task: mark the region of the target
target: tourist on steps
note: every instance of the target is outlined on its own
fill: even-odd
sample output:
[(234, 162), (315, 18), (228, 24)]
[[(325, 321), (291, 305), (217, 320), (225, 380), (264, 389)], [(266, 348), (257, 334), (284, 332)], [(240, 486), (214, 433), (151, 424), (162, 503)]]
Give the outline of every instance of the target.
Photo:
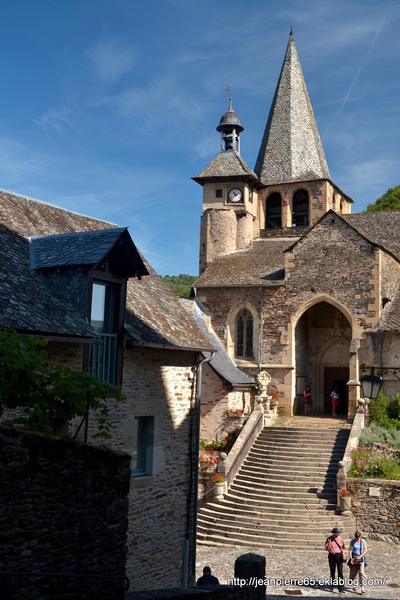
[(361, 584), (361, 593), (365, 593), (364, 585), (365, 581), (364, 569), (365, 565), (365, 555), (367, 552), (367, 548), (365, 540), (361, 536), (361, 532), (355, 531), (355, 537), (350, 541), (349, 552), (351, 565), (350, 570), (350, 579), (357, 582), (355, 584), (354, 591), (358, 593), (358, 584)]
[(325, 550), (328, 551), (328, 557), (330, 570), (331, 584), (331, 591), (334, 591), (335, 572), (337, 567), (338, 576), (336, 581), (340, 593), (345, 593), (343, 574), (343, 563), (346, 559), (344, 540), (340, 536), (341, 531), (335, 526), (331, 532), (333, 534), (325, 540)]
[(196, 585), (199, 586), (206, 586), (217, 585), (219, 584), (219, 580), (214, 576), (213, 577), (211, 573), (211, 569), (208, 565), (203, 568), (203, 576), (200, 577), (197, 581)]
[(335, 386), (333, 390), (330, 395), (330, 396), (332, 403), (332, 416), (337, 416), (336, 411), (337, 413), (337, 408), (340, 402), (340, 400), (337, 388)]
[(312, 402), (313, 404), (311, 387), (308, 384), (304, 392), (305, 403), (305, 407), (304, 409), (305, 411), (305, 416), (310, 415), (311, 408)]

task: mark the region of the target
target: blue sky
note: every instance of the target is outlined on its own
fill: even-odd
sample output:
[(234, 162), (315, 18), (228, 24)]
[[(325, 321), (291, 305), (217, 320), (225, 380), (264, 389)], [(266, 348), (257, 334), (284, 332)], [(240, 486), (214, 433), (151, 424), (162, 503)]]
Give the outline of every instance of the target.
[(0, 0), (1, 15), (0, 60), (2, 91), (0, 98), (0, 187), (128, 227), (133, 240), (159, 274), (198, 274), (199, 227), (202, 204), (202, 188), (192, 180), (220, 150), (220, 137), (215, 128), (230, 102), (225, 87), (232, 89), (233, 105), (245, 129), (241, 136), (241, 153), (249, 167), (253, 169), (286, 49), (291, 27), (333, 182), (354, 199), (353, 212), (361, 211), (389, 188), (400, 184), (400, 2), (394, 0), (127, 0)]

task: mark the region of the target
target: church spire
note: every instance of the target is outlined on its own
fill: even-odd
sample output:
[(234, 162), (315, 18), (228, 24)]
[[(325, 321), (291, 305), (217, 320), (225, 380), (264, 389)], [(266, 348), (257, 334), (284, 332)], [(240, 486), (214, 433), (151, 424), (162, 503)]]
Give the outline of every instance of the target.
[(293, 38), (293, 31), (291, 28), (289, 40), (281, 72), (272, 103), (267, 123), (254, 170), (262, 182), (267, 185), (282, 183), (292, 181), (302, 181), (322, 179), (330, 179), (329, 171), (302, 72)]

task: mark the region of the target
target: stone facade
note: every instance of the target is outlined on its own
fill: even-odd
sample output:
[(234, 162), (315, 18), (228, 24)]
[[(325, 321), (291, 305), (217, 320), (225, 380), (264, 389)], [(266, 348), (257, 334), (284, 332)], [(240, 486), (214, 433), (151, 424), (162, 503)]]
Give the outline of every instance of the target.
[(352, 511), (357, 520), (359, 529), (371, 539), (377, 539), (394, 542), (400, 545), (400, 523), (399, 519), (400, 511), (400, 482), (375, 479), (364, 480), (356, 478), (347, 479), (346, 486), (349, 491), (357, 497), (352, 500)]
[[(0, 536), (0, 570), (55, 572), (125, 576), (125, 568), (128, 518), (128, 498), (130, 479), (130, 457), (124, 454), (58, 439), (49, 439), (41, 435), (0, 426), (1, 477), (0, 482), (1, 503)], [(89, 600), (94, 597), (101, 599), (124, 598), (124, 581), (68, 578), (61, 579), (41, 578), (2, 578), (2, 597), (27, 600), (45, 597), (69, 598), (78, 597)]]

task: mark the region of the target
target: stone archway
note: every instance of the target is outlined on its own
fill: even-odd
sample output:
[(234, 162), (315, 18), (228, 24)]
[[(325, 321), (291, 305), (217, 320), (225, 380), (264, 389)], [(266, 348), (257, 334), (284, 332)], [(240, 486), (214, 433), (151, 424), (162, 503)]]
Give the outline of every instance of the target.
[(345, 368), (348, 372), (350, 361), (350, 344), (352, 337), (352, 329), (351, 324), (343, 312), (334, 305), (326, 301), (322, 300), (307, 308), (298, 320), (295, 329), (295, 359), (296, 397), (294, 411), (299, 413), (302, 405), (301, 391), (299, 387), (304, 380), (312, 387), (314, 400), (313, 407), (313, 413), (322, 414), (326, 412), (325, 395), (325, 370), (335, 366)]

